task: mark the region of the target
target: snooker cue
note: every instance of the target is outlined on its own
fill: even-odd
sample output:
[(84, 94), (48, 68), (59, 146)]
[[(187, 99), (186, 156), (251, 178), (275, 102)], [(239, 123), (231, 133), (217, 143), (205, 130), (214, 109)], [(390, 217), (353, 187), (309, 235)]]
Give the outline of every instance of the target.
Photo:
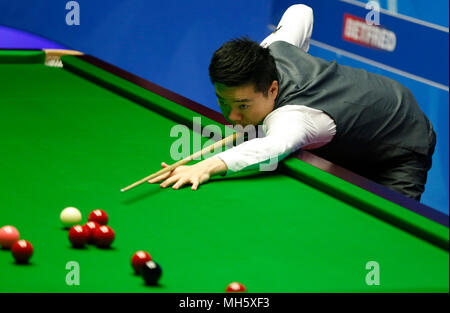
[(173, 164), (138, 181), (120, 190), (124, 192), (141, 184), (154, 178), (171, 171), (180, 166), (183, 165), (200, 156), (211, 151), (233, 142), (239, 137), (243, 137), (244, 133), (235, 133), (193, 154)]

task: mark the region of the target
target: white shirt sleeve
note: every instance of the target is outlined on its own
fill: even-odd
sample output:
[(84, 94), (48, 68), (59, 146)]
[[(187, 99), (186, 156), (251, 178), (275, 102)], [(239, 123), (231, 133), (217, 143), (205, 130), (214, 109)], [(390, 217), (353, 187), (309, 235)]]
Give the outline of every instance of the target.
[(302, 49), (307, 53), (309, 49), (309, 42), (312, 34), (313, 26), (313, 11), (310, 7), (300, 4), (293, 5), (288, 8), (283, 15), (276, 29), (272, 34), (265, 38), (260, 45), (266, 48), (272, 43), (276, 41), (285, 41)]
[[(237, 171), (259, 168), (261, 170), (269, 170), (271, 164), (275, 164), (283, 159), (291, 153), (302, 147), (308, 146), (316, 148), (330, 142), (335, 133), (335, 125), (333, 120), (328, 115), (323, 113), (322, 111), (298, 105), (287, 105), (273, 111), (264, 118), (262, 127), (264, 132), (263, 137), (255, 138), (215, 155), (225, 162), (228, 168), (227, 175)], [(270, 161), (267, 165), (266, 161)]]

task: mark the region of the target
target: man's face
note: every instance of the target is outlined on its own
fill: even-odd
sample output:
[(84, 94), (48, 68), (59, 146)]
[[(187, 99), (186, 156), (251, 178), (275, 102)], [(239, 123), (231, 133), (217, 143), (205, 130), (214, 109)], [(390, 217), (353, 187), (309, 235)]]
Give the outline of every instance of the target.
[(246, 85), (235, 87), (228, 87), (219, 83), (215, 83), (214, 85), (220, 108), (225, 118), (234, 125), (241, 125), (244, 127), (248, 125), (259, 125), (264, 119), (274, 108), (274, 102), (278, 92), (278, 82), (274, 80), (269, 89), (266, 97), (262, 92), (255, 92), (253, 84)]

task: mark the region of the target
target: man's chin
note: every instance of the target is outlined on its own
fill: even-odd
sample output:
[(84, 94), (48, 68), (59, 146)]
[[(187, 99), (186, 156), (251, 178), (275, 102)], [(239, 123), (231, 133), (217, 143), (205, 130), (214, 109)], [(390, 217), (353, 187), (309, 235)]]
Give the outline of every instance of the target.
[(233, 126), (240, 126), (244, 128), (248, 126), (255, 126), (251, 123), (241, 123), (237, 124), (233, 124)]

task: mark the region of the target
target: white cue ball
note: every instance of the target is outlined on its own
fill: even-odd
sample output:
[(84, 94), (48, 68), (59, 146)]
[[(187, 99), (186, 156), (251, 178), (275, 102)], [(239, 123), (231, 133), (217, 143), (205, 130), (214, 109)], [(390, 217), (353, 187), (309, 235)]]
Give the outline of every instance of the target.
[(81, 222), (82, 218), (81, 212), (76, 208), (74, 207), (68, 207), (64, 209), (63, 209), (60, 215), (60, 219), (65, 228), (69, 228)]

